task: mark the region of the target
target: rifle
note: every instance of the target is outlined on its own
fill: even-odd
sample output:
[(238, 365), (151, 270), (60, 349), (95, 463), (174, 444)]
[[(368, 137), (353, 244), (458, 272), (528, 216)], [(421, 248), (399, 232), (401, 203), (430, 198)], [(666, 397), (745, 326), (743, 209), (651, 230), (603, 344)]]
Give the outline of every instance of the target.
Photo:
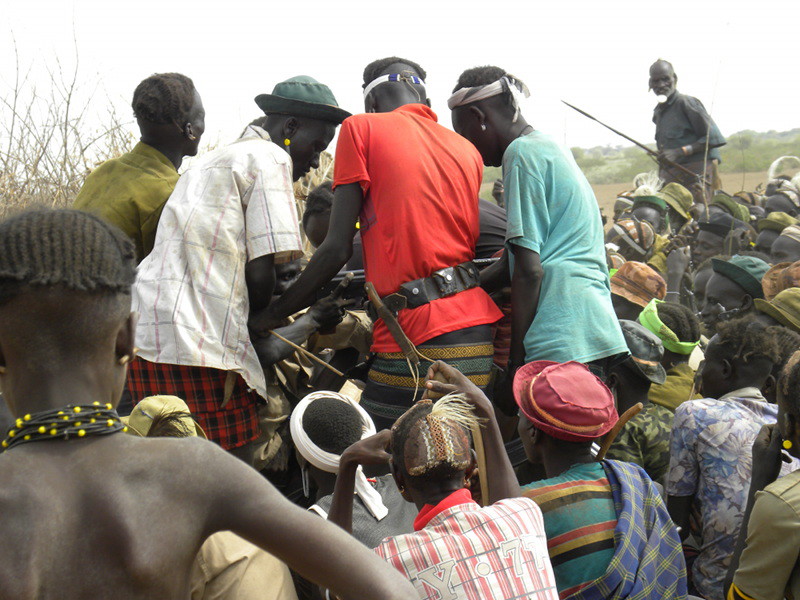
[[(352, 275), (352, 279), (349, 285), (340, 296), (345, 299), (353, 299), (366, 301), (367, 297), (367, 293), (364, 286), (366, 282), (364, 270), (341, 271), (329, 282), (318, 291), (317, 296), (317, 300), (329, 296), (350, 272)], [(488, 267), (498, 261), (498, 258), (485, 258), (483, 259), (474, 259), (473, 262), (479, 269)]]

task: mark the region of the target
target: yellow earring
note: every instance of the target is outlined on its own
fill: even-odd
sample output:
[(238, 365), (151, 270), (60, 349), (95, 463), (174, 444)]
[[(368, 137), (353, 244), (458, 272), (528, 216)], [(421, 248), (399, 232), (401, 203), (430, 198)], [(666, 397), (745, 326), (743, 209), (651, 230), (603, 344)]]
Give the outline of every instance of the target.
[(793, 446), (792, 442), (789, 440), (784, 440), (782, 444), (783, 448), (786, 450), (790, 450)]
[(291, 143), (291, 140), (289, 138), (285, 138), (284, 141), (284, 145), (287, 147), (289, 147)]

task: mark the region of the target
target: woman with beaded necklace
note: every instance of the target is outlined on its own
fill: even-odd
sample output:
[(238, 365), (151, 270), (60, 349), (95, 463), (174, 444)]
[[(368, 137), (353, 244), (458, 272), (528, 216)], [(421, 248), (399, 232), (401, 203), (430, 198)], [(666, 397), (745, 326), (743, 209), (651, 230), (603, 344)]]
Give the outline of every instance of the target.
[(134, 249), (122, 233), (92, 216), (76, 211), (31, 211), (0, 223), (0, 386), (16, 422), (4, 440), (0, 464), (0, 540), (0, 596), (4, 599), (143, 598), (187, 598), (190, 567), (203, 540), (213, 532), (229, 529), (274, 554), (304, 576), (334, 590), (340, 597), (403, 600), (414, 596), (413, 585), (339, 529), (291, 505), (256, 472), (211, 443), (197, 439), (142, 439), (117, 434), (125, 429), (114, 408), (124, 385), (128, 363), (134, 355), (135, 316), (130, 313), (130, 289), (135, 273)]

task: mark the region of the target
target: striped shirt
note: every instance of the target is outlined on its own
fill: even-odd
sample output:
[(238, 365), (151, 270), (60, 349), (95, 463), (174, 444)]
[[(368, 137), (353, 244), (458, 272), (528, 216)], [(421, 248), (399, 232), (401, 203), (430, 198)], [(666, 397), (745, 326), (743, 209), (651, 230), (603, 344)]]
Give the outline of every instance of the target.
[(516, 599), (553, 600), (557, 598), (554, 575), (548, 558), (541, 513), (535, 503), (523, 498), (502, 500), (482, 509), (473, 501), (452, 506), (434, 515), (423, 528), (413, 533), (387, 538), (374, 551), (411, 580), (423, 600), (512, 600)]
[(250, 388), (267, 400), (265, 376), (250, 339), (248, 328), (249, 306), (244, 265), (258, 257), (273, 254), (277, 263), (301, 256), (301, 243), (292, 185), (292, 168), (289, 154), (271, 141), (263, 129), (251, 125), (239, 140), (228, 146), (217, 149), (196, 160), (180, 178), (161, 215), (153, 251), (140, 263), (133, 291), (133, 310), (140, 313), (136, 341), (141, 357), (151, 362), (210, 368), (239, 373)]
[(614, 554), (614, 532), (618, 522), (611, 487), (601, 463), (576, 464), (560, 476), (532, 483), (522, 488), (524, 495), (538, 503), (543, 515), (549, 553), (555, 574), (560, 598), (565, 598), (601, 576), (606, 572)]

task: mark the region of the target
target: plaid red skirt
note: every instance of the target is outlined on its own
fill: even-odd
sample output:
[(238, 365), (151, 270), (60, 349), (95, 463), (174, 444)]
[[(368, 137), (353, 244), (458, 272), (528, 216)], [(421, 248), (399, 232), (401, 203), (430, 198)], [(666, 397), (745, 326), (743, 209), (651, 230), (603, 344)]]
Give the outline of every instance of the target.
[(208, 438), (227, 450), (243, 446), (259, 437), (258, 403), (262, 402), (256, 391), (249, 391), (244, 379), (238, 374), (231, 396), (224, 408), (221, 407), (224, 397), (227, 371), (212, 368), (158, 363), (139, 358), (131, 362), (128, 372), (127, 386), (132, 396), (134, 406), (145, 397), (156, 395), (173, 395), (185, 400), (193, 415), (202, 427)]

